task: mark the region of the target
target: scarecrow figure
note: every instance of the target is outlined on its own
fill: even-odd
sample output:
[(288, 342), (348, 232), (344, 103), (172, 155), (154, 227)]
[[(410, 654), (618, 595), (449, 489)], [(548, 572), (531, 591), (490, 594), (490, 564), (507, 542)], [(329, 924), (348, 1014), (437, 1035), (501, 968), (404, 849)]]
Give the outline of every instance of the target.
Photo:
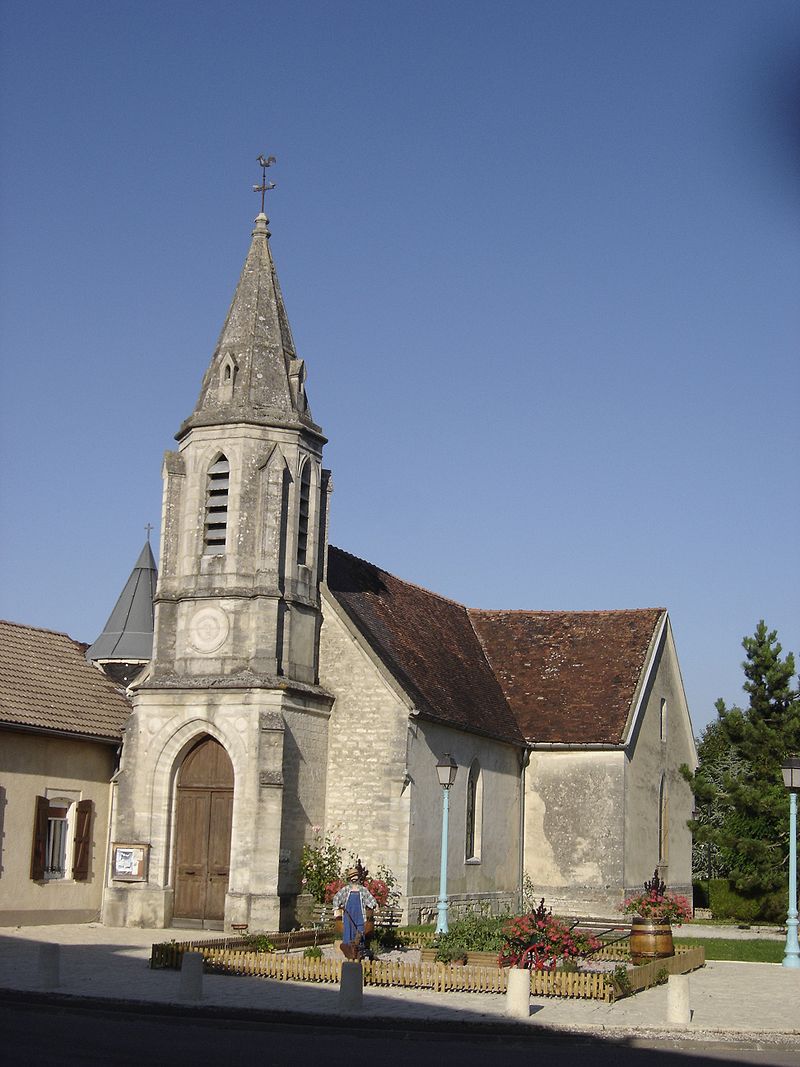
[(346, 884), (333, 896), (334, 917), (342, 919), (343, 925), (341, 951), (347, 959), (353, 960), (362, 959), (367, 950), (367, 941), (373, 930), (373, 917), (377, 902), (365, 884), (368, 872), (357, 858), (355, 866), (345, 871)]

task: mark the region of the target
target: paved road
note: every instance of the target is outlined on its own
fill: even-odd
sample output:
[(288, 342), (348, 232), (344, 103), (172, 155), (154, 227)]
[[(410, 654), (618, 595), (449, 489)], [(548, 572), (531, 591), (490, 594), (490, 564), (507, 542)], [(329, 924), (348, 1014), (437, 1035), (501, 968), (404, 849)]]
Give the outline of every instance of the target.
[[(447, 1040), (464, 1049), (469, 1064), (472, 1046), (486, 1050), (502, 1031), (511, 1047), (544, 1047), (567, 1035), (572, 1047), (599, 1040), (598, 1049), (671, 1048), (680, 1041), (702, 1055), (723, 1045), (743, 1051), (770, 1045), (772, 1058), (742, 1061), (800, 1065), (800, 971), (769, 964), (713, 962), (690, 976), (691, 1023), (682, 1027), (668, 1024), (668, 986), (656, 987), (613, 1004), (557, 998), (532, 998), (530, 1018), (509, 1024), (504, 997), (471, 993), (436, 994), (432, 990), (372, 988), (365, 990), (363, 1009), (351, 1015), (347, 1025), (368, 1037), (380, 1026), (385, 1033), (437, 1033), (436, 1046)], [(274, 1040), (264, 1034), (265, 1026), (292, 1025), (300, 1036), (339, 1023), (343, 1015), (336, 985), (276, 981), (245, 977), (205, 975), (201, 1000), (188, 1001), (182, 992), (179, 972), (150, 970), (147, 963), (154, 934), (161, 940), (185, 937), (186, 931), (116, 929), (89, 924), (82, 926), (29, 927), (0, 930), (0, 1004), (41, 1004), (43, 1008), (59, 1004), (74, 1017), (64, 1031), (85, 1041), (76, 1004), (95, 1019), (120, 1008), (151, 1020), (145, 1028), (148, 1032), (162, 1020), (185, 1015), (190, 1029), (200, 1027), (198, 1012), (215, 1021), (207, 1040), (213, 1048), (215, 1027), (249, 1033), (246, 1023), (262, 1031), (258, 1049), (270, 1051)], [(117, 1046), (83, 1049), (81, 1061), (116, 1063), (177, 1062), (172, 1054), (163, 1060), (153, 1059), (152, 1051), (190, 1040), (174, 1021), (144, 1046), (133, 1035)], [(75, 1046), (66, 1036), (62, 1054), (50, 1059), (48, 1035), (27, 1017), (30, 1043), (20, 1046), (15, 1030), (15, 1054), (33, 1057), (15, 1062), (56, 1062)], [(60, 982), (52, 994), (45, 993), (37, 967), (41, 942), (60, 945)], [(422, 1039), (404, 1038), (415, 1041), (411, 1067), (425, 1065), (426, 1045)], [(282, 1047), (277, 1062), (290, 1063), (296, 1056)], [(338, 1063), (338, 1037), (328, 1044)], [(0, 1038), (0, 1062), (4, 1063), (5, 1046)]]
[(719, 1067), (720, 1063), (752, 1064), (767, 1067), (799, 1067), (800, 1055), (796, 1049), (680, 1046), (678, 1042), (596, 1037), (587, 1035), (551, 1035), (534, 1031), (523, 1036), (410, 1032), (399, 1029), (345, 1029), (315, 1026), (289, 1026), (224, 1018), (163, 1017), (105, 1010), (0, 1003), (0, 1045), (4, 1062), (19, 1067), (32, 1067), (61, 1062), (109, 1067), (160, 1067), (195, 1067), (199, 1064), (255, 1063), (260, 1067), (286, 1067), (293, 1064), (321, 1064), (325, 1067), (349, 1067), (362, 1063), (374, 1063), (384, 1067), (444, 1067), (455, 1063), (460, 1067), (512, 1064), (557, 1063), (559, 1067)]

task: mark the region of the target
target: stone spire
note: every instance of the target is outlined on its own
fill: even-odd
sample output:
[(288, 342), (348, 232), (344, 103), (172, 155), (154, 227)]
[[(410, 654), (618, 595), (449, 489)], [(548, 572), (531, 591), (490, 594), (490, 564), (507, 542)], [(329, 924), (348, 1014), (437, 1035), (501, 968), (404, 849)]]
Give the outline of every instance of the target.
[(182, 425), (176, 437), (179, 441), (194, 427), (237, 423), (302, 428), (321, 436), (321, 429), (313, 422), (305, 391), (305, 364), (297, 355), (269, 245), (268, 217), (262, 211), (256, 218), (249, 251), (211, 362), (203, 380), (198, 401), (192, 414)]

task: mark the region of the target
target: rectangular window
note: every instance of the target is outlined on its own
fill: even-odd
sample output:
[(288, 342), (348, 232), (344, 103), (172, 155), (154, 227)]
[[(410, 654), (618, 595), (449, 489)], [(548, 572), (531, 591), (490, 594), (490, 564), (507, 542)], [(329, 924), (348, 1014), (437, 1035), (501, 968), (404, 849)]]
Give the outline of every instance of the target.
[(69, 807), (58, 804), (49, 803), (44, 875), (49, 879), (63, 879), (66, 875), (68, 840), (68, 825), (67, 818)]
[(73, 879), (77, 881), (88, 880), (91, 854), (91, 827), (93, 806), (90, 800), (76, 801), (68, 797), (50, 797), (37, 796), (35, 800), (31, 871), (31, 879), (38, 881)]

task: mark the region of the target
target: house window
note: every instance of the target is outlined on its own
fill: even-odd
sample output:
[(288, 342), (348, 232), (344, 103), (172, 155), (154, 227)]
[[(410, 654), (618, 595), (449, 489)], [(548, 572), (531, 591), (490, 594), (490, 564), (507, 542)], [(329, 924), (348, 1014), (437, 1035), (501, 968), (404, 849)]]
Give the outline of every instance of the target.
[(665, 776), (662, 775), (660, 784), (659, 795), (658, 843), (659, 866), (664, 866), (668, 865), (669, 825), (668, 798), (668, 790)]
[(660, 741), (665, 742), (667, 738), (667, 700), (662, 698), (660, 704)]
[(204, 553), (209, 554), (221, 554), (225, 552), (227, 533), (228, 499), (230, 468), (227, 458), (221, 454), (208, 470), (207, 481), (205, 528), (204, 529)]
[(303, 467), (300, 482), (297, 551), (297, 565), (307, 565), (310, 498), (310, 462), (306, 462)]
[(88, 879), (91, 842), (92, 801), (88, 800), (76, 801), (68, 797), (58, 796), (50, 797), (38, 796), (35, 801), (33, 842), (31, 865), (31, 879), (39, 881), (62, 880), (71, 878), (77, 881)]
[(69, 832), (69, 820), (70, 810), (72, 806), (71, 802), (57, 799), (49, 801), (48, 814), (44, 873), (46, 879), (62, 879), (66, 876), (68, 856)]
[(482, 778), (478, 761), (474, 760), (470, 768), (467, 784), (466, 797), (466, 823), (465, 860), (475, 862), (480, 861), (482, 828)]

